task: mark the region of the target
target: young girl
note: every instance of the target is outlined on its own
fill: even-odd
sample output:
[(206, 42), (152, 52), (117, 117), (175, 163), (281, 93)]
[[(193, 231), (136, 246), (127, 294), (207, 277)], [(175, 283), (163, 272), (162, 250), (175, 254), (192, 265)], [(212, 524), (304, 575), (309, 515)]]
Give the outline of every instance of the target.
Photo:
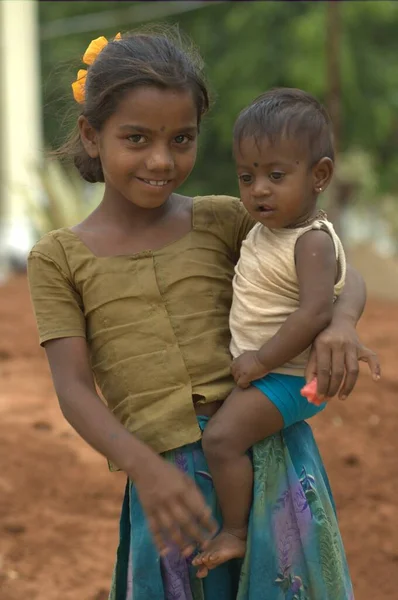
[(242, 202), (251, 217), (257, 222), (243, 243), (233, 282), (233, 301), (230, 315), (231, 351), (234, 358), (232, 373), (238, 386), (212, 419), (203, 436), (203, 446), (220, 504), (223, 518), (223, 530), (210, 544), (207, 550), (194, 560), (194, 565), (204, 565), (200, 574), (232, 558), (244, 556), (253, 482), (252, 466), (247, 451), (256, 443), (289, 426), (312, 416), (324, 408), (325, 404), (310, 404), (301, 394), (305, 382), (304, 375), (309, 355), (309, 347), (316, 337), (332, 320), (334, 299), (340, 295), (345, 282), (346, 262), (342, 245), (326, 215), (317, 209), (317, 199), (320, 192), (326, 189), (332, 177), (334, 156), (331, 122), (324, 108), (310, 95), (295, 89), (276, 89), (263, 94), (241, 113), (235, 125), (234, 146)]
[[(195, 165), (199, 125), (209, 103), (198, 56), (183, 49), (179, 41), (162, 32), (92, 42), (83, 58), (89, 71), (80, 71), (72, 90), (81, 108), (76, 135), (65, 148), (81, 174), (88, 182), (105, 181), (104, 200), (83, 223), (46, 234), (34, 247), (29, 258), (29, 281), (42, 345), (46, 351), (60, 405), (67, 420), (86, 441), (108, 458), (112, 469), (121, 468), (128, 476), (120, 527), (120, 542), (110, 597), (114, 600), (234, 600), (271, 600), (291, 597), (318, 600), (345, 600), (352, 592), (328, 483), (310, 428), (302, 422), (257, 445), (253, 452), (255, 487), (252, 521), (244, 564), (229, 562), (212, 571), (204, 581), (198, 579), (190, 557), (196, 545), (203, 548), (216, 529), (214, 519), (220, 519), (215, 494), (199, 440), (207, 422), (233, 388), (230, 366), (228, 317), (232, 298), (232, 279), (242, 243), (254, 222), (237, 198), (207, 196), (190, 199), (175, 193)], [(338, 391), (348, 364), (341, 394), (347, 395), (354, 385), (358, 357), (370, 361), (374, 374), (379, 369), (373, 354), (359, 344), (354, 328), (364, 306), (364, 287), (358, 275), (349, 270), (345, 290), (335, 305), (332, 324), (316, 341), (316, 359), (309, 369), (317, 374), (324, 394), (332, 396)], [(308, 539), (321, 543), (322, 554), (307, 551)], [(97, 392), (95, 382), (106, 401), (105, 405)]]

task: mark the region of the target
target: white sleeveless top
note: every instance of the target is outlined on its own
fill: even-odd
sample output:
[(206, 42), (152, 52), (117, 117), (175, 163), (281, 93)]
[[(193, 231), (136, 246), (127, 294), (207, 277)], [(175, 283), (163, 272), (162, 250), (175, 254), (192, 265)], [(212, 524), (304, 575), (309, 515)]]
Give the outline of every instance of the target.
[[(346, 261), (343, 247), (331, 223), (322, 216), (307, 226), (294, 229), (270, 229), (259, 223), (254, 226), (242, 244), (240, 258), (235, 268), (235, 275), (233, 281), (233, 300), (230, 315), (230, 328), (232, 337), (230, 349), (234, 359), (247, 350), (257, 350), (275, 334), (290, 315), (299, 308), (299, 288), (295, 264), (295, 248), (297, 240), (306, 232), (313, 229), (322, 229), (328, 232), (334, 243), (338, 272), (337, 281), (334, 287), (335, 298), (340, 294), (344, 286), (346, 271)], [(308, 359), (310, 347), (301, 354), (274, 371), (278, 373), (303, 376)]]

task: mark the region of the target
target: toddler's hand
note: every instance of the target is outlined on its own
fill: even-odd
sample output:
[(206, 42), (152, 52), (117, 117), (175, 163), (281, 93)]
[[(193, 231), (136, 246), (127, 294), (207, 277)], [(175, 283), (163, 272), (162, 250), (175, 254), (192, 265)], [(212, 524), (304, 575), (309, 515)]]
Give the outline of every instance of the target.
[(239, 387), (244, 389), (248, 387), (252, 381), (264, 377), (268, 372), (262, 363), (258, 360), (258, 352), (254, 351), (245, 352), (232, 362), (231, 371), (234, 378), (235, 382)]

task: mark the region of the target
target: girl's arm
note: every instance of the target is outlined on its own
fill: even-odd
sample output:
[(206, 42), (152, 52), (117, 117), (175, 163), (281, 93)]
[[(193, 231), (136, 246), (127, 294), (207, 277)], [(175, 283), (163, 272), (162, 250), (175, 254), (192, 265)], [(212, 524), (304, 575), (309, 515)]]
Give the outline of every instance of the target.
[(347, 264), (346, 282), (342, 292), (335, 304), (332, 321), (330, 325), (315, 338), (306, 370), (306, 378), (308, 382), (317, 377), (317, 390), (320, 397), (330, 398), (339, 393), (340, 399), (345, 399), (354, 389), (359, 373), (359, 361), (367, 363), (374, 381), (379, 381), (381, 374), (380, 364), (376, 354), (362, 344), (357, 334), (355, 327), (361, 316), (366, 302), (366, 287), (360, 274)]
[(300, 354), (310, 346), (317, 335), (331, 323), (333, 314), (334, 285), (336, 274), (336, 258), (333, 240), (327, 232), (316, 230), (311, 230), (298, 239), (295, 251), (296, 269), (300, 293), (300, 299), (299, 308), (289, 316), (275, 335), (269, 340), (256, 352), (246, 352), (233, 363), (232, 370), (236, 383), (241, 387), (247, 387), (253, 380), (261, 377), (286, 363)]
[(347, 265), (346, 278), (344, 287), (340, 295), (335, 302), (333, 314), (333, 321), (335, 318), (350, 322), (354, 326), (356, 326), (363, 312), (366, 302), (366, 287), (362, 276), (353, 268), (348, 263)]
[[(147, 446), (127, 431), (108, 409), (97, 394), (93, 378), (85, 339), (81, 337), (71, 337), (52, 340), (44, 343), (60, 407), (66, 419), (85, 441), (119, 467), (134, 481), (151, 530), (156, 544), (160, 552), (165, 553), (170, 540), (177, 544), (186, 555), (192, 552), (192, 544), (198, 543), (203, 545), (206, 537), (216, 532), (216, 527), (211, 517), (211, 512), (199, 491), (191, 480), (173, 466), (167, 463)], [(187, 548), (187, 539), (191, 543)]]

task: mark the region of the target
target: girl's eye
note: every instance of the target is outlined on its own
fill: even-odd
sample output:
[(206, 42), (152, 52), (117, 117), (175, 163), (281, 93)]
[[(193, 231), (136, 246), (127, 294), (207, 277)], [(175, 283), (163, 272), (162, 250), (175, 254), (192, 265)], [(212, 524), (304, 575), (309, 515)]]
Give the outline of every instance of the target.
[(140, 134), (134, 134), (130, 136), (129, 136), (128, 140), (132, 142), (134, 144), (141, 144), (145, 142), (146, 141), (144, 136)]
[(252, 179), (252, 176), (249, 174), (243, 174), (238, 177), (241, 182), (246, 183), (251, 183)]
[(270, 172), (269, 178), (274, 181), (279, 181), (283, 179), (285, 175), (284, 173), (280, 172), (272, 172), (271, 174)]
[(189, 136), (182, 134), (175, 137), (174, 140), (178, 145), (184, 145), (188, 143), (192, 138), (189, 137)]

